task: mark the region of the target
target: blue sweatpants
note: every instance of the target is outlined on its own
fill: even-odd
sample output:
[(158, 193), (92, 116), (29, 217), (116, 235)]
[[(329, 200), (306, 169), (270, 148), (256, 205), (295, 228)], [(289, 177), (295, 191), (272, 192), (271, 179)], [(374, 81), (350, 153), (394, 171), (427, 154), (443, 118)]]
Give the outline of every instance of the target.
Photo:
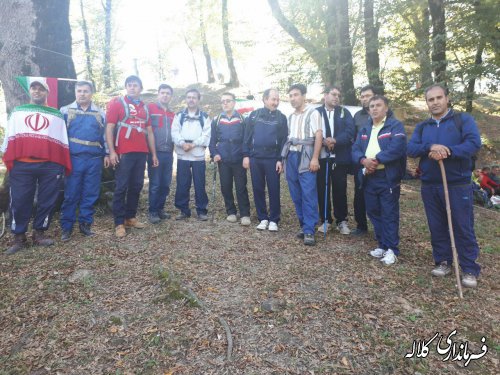
[(103, 158), (90, 155), (71, 155), (72, 168), (72, 173), (66, 177), (65, 181), (64, 200), (61, 209), (61, 216), (60, 221), (62, 229), (66, 231), (71, 231), (76, 220), (76, 211), (79, 206), (78, 222), (83, 223), (93, 223), (94, 205), (99, 198), (103, 163)]
[(206, 177), (206, 165), (205, 161), (190, 161), (177, 159), (177, 180), (175, 199), (175, 207), (187, 216), (191, 216), (191, 211), (189, 207), (191, 183), (193, 180), (195, 193), (195, 203), (197, 214), (207, 214), (208, 198), (205, 187)]
[[(480, 266), (475, 262), (479, 254), (479, 249), (474, 230), (473, 199), (473, 194), (471, 184), (466, 185), (452, 186), (448, 187), (453, 228), (456, 247), (461, 268), (463, 272), (472, 274), (478, 276), (480, 272)], [(452, 255), (443, 185), (423, 185), (421, 189), (421, 193), (431, 235), (431, 241), (434, 261), (436, 265), (443, 261), (447, 261), (451, 265), (453, 259)]]
[[(280, 220), (280, 176), (276, 169), (276, 159), (272, 159), (250, 158), (250, 168), (255, 207), (259, 221), (266, 220), (278, 223)], [(265, 191), (266, 183), (269, 195), (269, 214), (267, 209)]]
[(170, 191), (170, 187), (172, 178), (173, 156), (173, 152), (157, 152), (159, 163), (158, 167), (152, 167), (152, 156), (148, 155), (148, 166), (149, 188), (149, 212), (158, 214), (159, 212), (164, 210), (165, 203)]
[(61, 185), (64, 169), (62, 165), (51, 162), (25, 162), (15, 161), (9, 175), (11, 203), (11, 207), (13, 218), (11, 226), (12, 233), (17, 234), (22, 234), (27, 232), (28, 226), (32, 213), (35, 194), (38, 184), (38, 191), (35, 217), (33, 223), (33, 229), (46, 231), (49, 227), (55, 205), (60, 192)]
[(318, 211), (317, 178), (316, 173), (309, 172), (298, 173), (300, 161), (300, 152), (290, 152), (286, 162), (286, 177), (291, 197), (294, 203), (300, 226), (305, 234), (314, 234), (315, 230), (315, 226), (318, 221)]
[(375, 233), (379, 247), (385, 250), (392, 249), (395, 255), (399, 255), (399, 219), (400, 211), (399, 206), (400, 190), (400, 186), (391, 186), (386, 177), (384, 170), (380, 170), (365, 178), (364, 194), (367, 214), (374, 227)]
[(116, 185), (113, 197), (113, 212), (115, 225), (119, 225), (124, 224), (124, 220), (136, 217), (140, 195), (144, 182), (144, 175), (147, 153), (135, 152), (120, 155), (120, 161), (115, 170), (115, 181)]

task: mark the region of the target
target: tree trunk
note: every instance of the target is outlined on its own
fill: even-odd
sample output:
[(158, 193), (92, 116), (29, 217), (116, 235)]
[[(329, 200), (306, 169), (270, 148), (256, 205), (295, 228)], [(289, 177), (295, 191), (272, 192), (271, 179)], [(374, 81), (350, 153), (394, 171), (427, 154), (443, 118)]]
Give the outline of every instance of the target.
[(105, 32), (104, 51), (103, 70), (102, 72), (104, 89), (111, 89), (111, 36), (112, 28), (111, 24), (112, 10), (112, 0), (106, 0), (105, 4), (103, 3), (105, 14)]
[[(0, 80), (3, 86), (8, 112), (14, 107), (27, 102), (28, 98), (14, 77), (19, 75), (26, 76), (37, 76), (67, 78), (77, 78), (72, 58), (72, 48), (71, 31), (69, 21), (69, 2), (65, 0), (53, 0), (49, 2), (8, 0), (3, 0), (2, 5), (4, 11), (0, 12), (0, 49), (2, 53), (2, 58), (0, 62)], [(68, 103), (74, 100), (74, 90), (66, 90), (67, 85), (58, 85), (60, 103)]]
[(434, 82), (446, 84), (446, 70), (447, 66), (446, 55), (446, 38), (445, 15), (445, 9), (444, 0), (428, 0), (430, 13), (432, 22), (432, 64), (434, 75)]
[(228, 64), (228, 68), (230, 72), (230, 78), (229, 87), (239, 87), (239, 81), (234, 63), (232, 50), (229, 37), (229, 24), (228, 17), (227, 0), (222, 0), (222, 19), (223, 41), (225, 50)]
[(196, 61), (193, 49), (190, 45), (185, 35), (183, 35), (184, 39), (186, 45), (190, 51), (194, 68), (195, 71), (196, 81), (198, 83), (200, 82), (199, 77)]
[(364, 5), (364, 23), (365, 45), (365, 54), (367, 74), (369, 83), (375, 87), (377, 91), (383, 93), (384, 91), (384, 86), (380, 76), (379, 49), (379, 40), (378, 35), (380, 24), (374, 20), (374, 0), (365, 0)]
[(420, 69), (420, 86), (424, 88), (432, 84), (432, 65), (430, 57), (431, 53), (430, 44), (430, 32), (429, 9), (426, 5), (421, 12), (421, 31), (420, 35), (416, 35), (417, 42), (418, 58)]
[[(472, 112), (473, 106), (473, 102), (475, 91), (475, 84), (477, 75), (473, 75), (471, 79), (469, 79), (466, 89), (466, 112)], [(485, 46), (484, 40), (481, 40), (477, 48), (475, 58), (474, 65), (479, 69), (483, 63), (482, 56)]]
[(203, 0), (200, 0), (199, 5), (200, 5), (199, 9), (200, 13), (200, 28), (203, 51), (205, 58), (207, 69), (207, 83), (215, 83), (215, 78), (212, 66), (212, 63), (207, 41), (205, 27), (203, 17)]
[(88, 29), (84, 12), (83, 0), (80, 0), (80, 7), (82, 20), (81, 21), (82, 30), (84, 35), (84, 42), (86, 62), (87, 78), (95, 87), (95, 83), (93, 73), (91, 58), (91, 53), (90, 46)]

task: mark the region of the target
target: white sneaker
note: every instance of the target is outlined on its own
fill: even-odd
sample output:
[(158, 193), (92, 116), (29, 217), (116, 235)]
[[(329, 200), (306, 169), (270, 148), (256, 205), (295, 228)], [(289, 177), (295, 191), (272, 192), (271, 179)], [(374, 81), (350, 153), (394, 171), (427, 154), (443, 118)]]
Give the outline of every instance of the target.
[(268, 220), (263, 220), (257, 225), (256, 229), (261, 230), (266, 230), (268, 226), (269, 223)]
[(337, 228), (341, 234), (348, 235), (350, 234), (350, 230), (347, 224), (347, 221), (341, 221), (337, 226)]
[[(325, 233), (325, 225), (324, 223), (320, 225), (319, 224), (317, 231), (321, 233)], [(328, 232), (329, 228), (330, 230), (331, 225), (332, 224), (328, 223), (326, 225), (326, 232)]]
[(389, 265), (393, 264), (397, 261), (397, 257), (391, 249), (388, 249), (384, 254), (383, 258), (382, 258), (379, 260), (385, 264), (385, 265)]
[(241, 225), (244, 226), (249, 226), (251, 223), (250, 217), (246, 216), (245, 216), (241, 218)]
[(373, 249), (375, 250), (370, 251), (370, 255), (376, 258), (382, 258), (384, 256), (385, 250), (380, 248)]
[(228, 215), (226, 219), (228, 222), (233, 223), (237, 222), (237, 218), (236, 215), (232, 214), (230, 215)]
[(269, 222), (268, 230), (273, 232), (277, 232), (278, 231), (278, 227), (277, 223), (276, 223), (272, 221)]

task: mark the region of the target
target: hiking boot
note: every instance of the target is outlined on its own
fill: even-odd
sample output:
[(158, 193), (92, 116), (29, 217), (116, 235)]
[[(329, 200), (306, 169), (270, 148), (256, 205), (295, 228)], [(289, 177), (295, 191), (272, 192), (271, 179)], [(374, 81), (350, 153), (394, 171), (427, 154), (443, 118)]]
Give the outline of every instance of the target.
[(71, 238), (72, 232), (68, 230), (64, 230), (62, 231), (61, 240), (62, 242), (66, 242), (70, 240)]
[(20, 233), (22, 234), (15, 234), (14, 237), (12, 244), (4, 253), (6, 255), (11, 255), (27, 247), (27, 239), (25, 233)]
[(370, 251), (370, 255), (373, 257), (378, 258), (382, 258), (384, 256), (385, 250), (380, 248), (373, 249), (375, 250)]
[(241, 218), (241, 225), (243, 226), (247, 226), (251, 225), (251, 220), (249, 216), (245, 216)]
[(451, 273), (451, 266), (446, 263), (448, 262), (444, 261), (434, 268), (431, 272), (432, 275), (438, 277), (444, 277)]
[(276, 232), (278, 231), (278, 227), (277, 223), (276, 223), (272, 221), (270, 221), (268, 226), (268, 230), (272, 232)]
[(79, 227), (80, 233), (84, 235), (85, 236), (90, 237), (95, 235), (95, 233), (91, 231), (91, 223), (79, 223)]
[(356, 228), (355, 230), (351, 231), (350, 235), (351, 234), (353, 236), (362, 236), (367, 234), (367, 229)]
[(128, 228), (133, 228), (142, 229), (146, 227), (146, 225), (145, 224), (138, 221), (137, 218), (132, 218), (128, 219), (125, 219), (125, 221), (124, 226)]
[(237, 221), (237, 216), (235, 214), (231, 214), (226, 217), (226, 220), (231, 223), (236, 223)]
[(197, 220), (198, 219), (200, 221), (208, 221), (208, 215), (206, 214), (198, 214)]
[(176, 215), (175, 220), (179, 221), (180, 220), (186, 220), (190, 218), (188, 217), (191, 217), (186, 214), (182, 212), (177, 216)]
[(319, 226), (317, 230), (319, 233), (323, 233), (328, 232), (329, 228), (330, 230), (331, 225), (330, 223), (326, 223), (326, 232), (325, 229), (325, 224), (323, 223), (320, 225)]
[(350, 230), (348, 227), (347, 221), (341, 221), (338, 225), (337, 223), (337, 228), (341, 234), (345, 235), (349, 235), (350, 234)]
[(158, 214), (156, 213), (149, 213), (148, 218), (150, 223), (153, 224), (157, 224), (161, 222), (161, 220)]
[(161, 220), (167, 220), (171, 218), (171, 215), (167, 213), (162, 210), (158, 212), (158, 215)]
[(122, 224), (115, 226), (115, 236), (118, 238), (122, 238), (126, 236), (127, 235), (125, 226)]
[(257, 225), (256, 229), (261, 230), (266, 230), (268, 226), (269, 223), (268, 220), (263, 220)]
[(477, 286), (477, 280), (476, 276), (470, 273), (465, 273), (465, 274), (462, 279), (462, 284), (464, 287), (471, 288), (476, 288)]
[(315, 244), (315, 239), (313, 234), (304, 234), (304, 245), (309, 246), (314, 246)]
[(384, 254), (383, 258), (380, 259), (380, 261), (384, 263), (386, 265), (390, 265), (394, 264), (397, 260), (397, 256), (394, 253), (392, 249), (388, 249)]
[(54, 240), (50, 238), (45, 235), (45, 231), (41, 230), (34, 230), (32, 236), (33, 244), (37, 246), (43, 246), (45, 247), (54, 245)]
[(304, 235), (305, 237), (303, 229), (301, 229), (297, 232), (296, 237), (296, 238), (300, 239), (304, 239)]

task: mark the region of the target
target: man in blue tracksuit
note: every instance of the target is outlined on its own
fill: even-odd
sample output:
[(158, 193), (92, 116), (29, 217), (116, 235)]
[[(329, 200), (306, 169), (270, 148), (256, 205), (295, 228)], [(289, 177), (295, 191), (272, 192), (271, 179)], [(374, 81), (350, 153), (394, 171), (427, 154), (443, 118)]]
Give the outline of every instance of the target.
[(221, 103), (223, 110), (212, 122), (211, 131), (210, 144), (209, 148), (211, 157), (218, 166), (220, 178), (221, 190), (224, 200), (227, 216), (226, 220), (233, 223), (237, 221), (237, 210), (234, 202), (233, 187), (235, 184), (237, 201), (242, 225), (247, 226), (251, 224), (250, 217), (250, 206), (247, 187), (247, 172), (242, 163), (243, 157), (242, 148), (244, 133), (244, 121), (241, 115), (235, 109), (235, 95), (229, 92), (226, 92), (221, 95)]
[(61, 209), (61, 215), (60, 219), (62, 230), (61, 241), (69, 241), (76, 218), (76, 210), (79, 209), (78, 215), (79, 227), (81, 233), (86, 236), (94, 235), (90, 228), (93, 221), (94, 205), (99, 197), (103, 160), (105, 167), (109, 166), (109, 157), (105, 157), (104, 132), (105, 116), (103, 111), (92, 102), (93, 88), (91, 82), (77, 81), (75, 88), (76, 101), (60, 109), (66, 121), (71, 159), (73, 167), (72, 173), (65, 180), (64, 200)]
[(360, 164), (363, 168), (357, 177), (363, 179), (364, 190), (367, 214), (373, 224), (378, 243), (378, 247), (370, 252), (372, 256), (380, 259), (384, 264), (389, 265), (395, 263), (399, 254), (399, 210), (400, 182), (406, 170), (406, 136), (403, 124), (393, 116), (388, 107), (388, 101), (384, 96), (376, 95), (369, 100), (369, 112), (371, 118), (366, 126), (359, 132), (352, 152), (353, 162)]
[(480, 267), (476, 262), (479, 252), (474, 230), (473, 195), (471, 183), (472, 163), (472, 156), (481, 148), (481, 139), (476, 123), (470, 115), (463, 113), (457, 113), (448, 108), (449, 100), (447, 90), (443, 85), (435, 84), (425, 90), (425, 99), (431, 114), (431, 118), (417, 125), (408, 145), (408, 156), (413, 157), (420, 157), (420, 164), (422, 185), (421, 192), (430, 231), (433, 256), (436, 266), (431, 272), (433, 276), (443, 277), (451, 273), (452, 255), (442, 177), (438, 161), (443, 160), (446, 173), (455, 241), (460, 265), (464, 274), (462, 281), (463, 286), (473, 288), (477, 286), (477, 278), (480, 272)]
[[(266, 89), (263, 94), (264, 108), (253, 111), (245, 121), (245, 127), (243, 149), (243, 168), (250, 169), (252, 182), (255, 205), (259, 222), (257, 229), (277, 232), (280, 218), (280, 174), (283, 170), (281, 158), (281, 151), (288, 135), (287, 119), (277, 108), (279, 104), (279, 92), (275, 89)], [(266, 206), (265, 191), (266, 183), (268, 188), (269, 198), (269, 213)]]

